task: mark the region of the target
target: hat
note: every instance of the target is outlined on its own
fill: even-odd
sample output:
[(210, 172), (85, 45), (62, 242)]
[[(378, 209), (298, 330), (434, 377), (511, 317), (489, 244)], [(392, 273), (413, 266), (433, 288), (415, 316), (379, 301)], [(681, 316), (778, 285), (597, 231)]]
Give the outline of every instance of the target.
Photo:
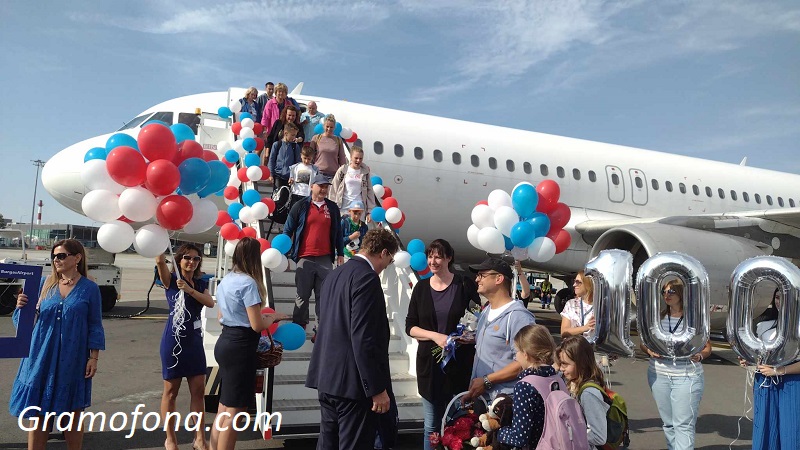
[(348, 205), (346, 209), (349, 210), (358, 210), (362, 211), (365, 209), (364, 206), (363, 202), (355, 200)]
[(326, 184), (330, 185), (331, 181), (326, 176), (321, 173), (317, 173), (313, 178), (311, 182), (312, 186), (313, 184), (322, 185)]
[(497, 272), (501, 274), (509, 280), (513, 279), (513, 273), (509, 264), (500, 259), (491, 257), (484, 260), (481, 264), (475, 265), (470, 265), (469, 268), (471, 272), (476, 273), (483, 271), (489, 271), (489, 270)]

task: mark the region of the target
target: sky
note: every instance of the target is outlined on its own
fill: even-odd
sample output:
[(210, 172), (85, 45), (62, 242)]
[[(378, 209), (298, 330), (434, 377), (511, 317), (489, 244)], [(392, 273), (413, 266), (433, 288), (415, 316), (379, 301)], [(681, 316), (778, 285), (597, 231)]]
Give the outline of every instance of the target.
[[(73, 143), (112, 131), (150, 106), (179, 96), (282, 81), (291, 88), (304, 81), (304, 93), (360, 103), (735, 163), (747, 156), (748, 165), (800, 174), (800, 3), (794, 1), (573, 1), (473, 1), (469, 0), (305, 1), (53, 1), (3, 0), (0, 4), (0, 146), (4, 161), (0, 174), (8, 195), (0, 195), (0, 214), (15, 221), (30, 222), (36, 168), (30, 160), (45, 160)], [(55, 202), (39, 184), (37, 199), (44, 200), (43, 222), (92, 223)]]

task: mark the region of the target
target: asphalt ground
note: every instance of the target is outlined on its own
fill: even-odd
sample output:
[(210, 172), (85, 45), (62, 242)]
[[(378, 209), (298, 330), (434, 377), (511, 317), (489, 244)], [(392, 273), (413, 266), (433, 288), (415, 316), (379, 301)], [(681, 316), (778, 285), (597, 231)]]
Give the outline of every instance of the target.
[[(109, 416), (116, 412), (132, 413), (137, 404), (144, 404), (143, 413), (159, 411), (162, 386), (159, 344), (167, 316), (167, 307), (162, 290), (153, 290), (150, 309), (136, 319), (105, 319), (106, 351), (101, 352), (98, 370), (93, 386), (93, 403), (89, 411), (104, 412)], [(745, 386), (746, 371), (736, 365), (734, 353), (724, 344), (715, 343), (712, 357), (703, 361), (705, 372), (705, 391), (699, 410), (695, 444), (697, 449), (751, 449), (752, 422), (745, 418), (740, 419), (745, 409), (745, 394), (753, 389)], [(631, 433), (631, 449), (662, 449), (666, 447), (657, 410), (648, 386), (646, 374), (648, 365), (642, 354), (634, 358), (624, 358), (614, 362), (610, 378), (614, 389), (624, 397), (628, 405)], [(110, 313), (122, 315), (136, 313), (144, 308), (147, 291), (153, 280), (153, 261), (134, 255), (120, 255), (116, 262), (123, 270), (122, 299)], [(96, 431), (85, 434), (84, 449), (163, 449), (164, 432), (143, 430), (141, 419), (132, 437), (128, 428), (118, 431)], [(12, 384), (19, 365), (19, 359), (1, 359), (0, 364), (0, 399), (3, 409), (0, 413), (0, 449), (26, 449), (26, 433), (19, 428), (17, 420), (6, 411)], [(246, 449), (274, 448), (313, 449), (317, 442), (313, 439), (263, 441), (257, 432), (240, 432), (237, 448)], [(548, 326), (557, 338), (560, 320), (554, 310), (542, 310), (537, 306), (531, 306), (539, 322)], [(401, 435), (397, 450), (421, 449), (421, 434)], [(189, 408), (188, 390), (184, 383), (178, 401), (178, 410), (188, 414)], [(0, 316), (0, 337), (14, 333), (10, 316)], [(191, 449), (192, 434), (186, 430), (177, 434), (181, 448)], [(53, 433), (47, 448), (66, 449), (66, 443)], [(0, 257), (15, 257), (14, 253), (0, 249)], [(204, 262), (207, 271), (212, 270), (213, 260)], [(34, 257), (47, 257), (47, 252), (34, 252)], [(214, 415), (207, 415), (206, 423), (211, 425)], [(729, 447), (738, 436), (739, 440)]]

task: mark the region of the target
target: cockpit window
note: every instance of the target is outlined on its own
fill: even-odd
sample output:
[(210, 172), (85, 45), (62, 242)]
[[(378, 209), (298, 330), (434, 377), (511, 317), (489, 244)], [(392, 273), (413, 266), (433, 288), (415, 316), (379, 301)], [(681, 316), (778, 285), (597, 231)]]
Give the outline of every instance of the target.
[(146, 113), (135, 118), (126, 123), (119, 129), (117, 131), (125, 130), (130, 129), (137, 127), (143, 123), (147, 119), (153, 114), (151, 113)]
[(179, 113), (178, 118), (178, 122), (184, 124), (188, 125), (193, 131), (196, 136), (198, 132), (198, 127), (200, 120), (200, 116), (196, 114), (192, 113)]
[(160, 121), (165, 122), (168, 126), (173, 124), (173, 112), (159, 112), (155, 113), (148, 121), (153, 121), (157, 120)]

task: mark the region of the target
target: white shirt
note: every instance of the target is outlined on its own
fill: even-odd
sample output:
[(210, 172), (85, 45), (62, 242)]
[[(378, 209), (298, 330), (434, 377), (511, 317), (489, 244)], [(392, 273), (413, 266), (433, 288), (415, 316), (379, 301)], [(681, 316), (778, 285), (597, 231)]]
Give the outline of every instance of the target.
[[(570, 320), (571, 328), (580, 327), (585, 326), (594, 316), (594, 312), (593, 305), (586, 302), (579, 298), (575, 298), (568, 301), (561, 313), (561, 316)], [(587, 338), (591, 332), (587, 331), (582, 334)]]
[[(679, 359), (666, 358), (651, 358), (649, 363), (651, 368), (658, 374), (671, 375), (698, 375), (704, 373), (703, 366), (700, 362), (692, 362), (689, 358)], [(661, 319), (660, 326), (665, 333), (674, 333), (681, 332), (685, 325), (684, 323), (678, 324), (679, 318), (666, 316)]]
[(513, 304), (513, 300), (504, 305), (497, 308), (492, 308), (490, 304), (487, 314), (487, 322), (491, 322), (498, 317), (507, 309)]
[(351, 202), (355, 200), (362, 200), (361, 196), (362, 176), (361, 169), (354, 169), (349, 166), (344, 178), (344, 189), (342, 206), (346, 209)]

